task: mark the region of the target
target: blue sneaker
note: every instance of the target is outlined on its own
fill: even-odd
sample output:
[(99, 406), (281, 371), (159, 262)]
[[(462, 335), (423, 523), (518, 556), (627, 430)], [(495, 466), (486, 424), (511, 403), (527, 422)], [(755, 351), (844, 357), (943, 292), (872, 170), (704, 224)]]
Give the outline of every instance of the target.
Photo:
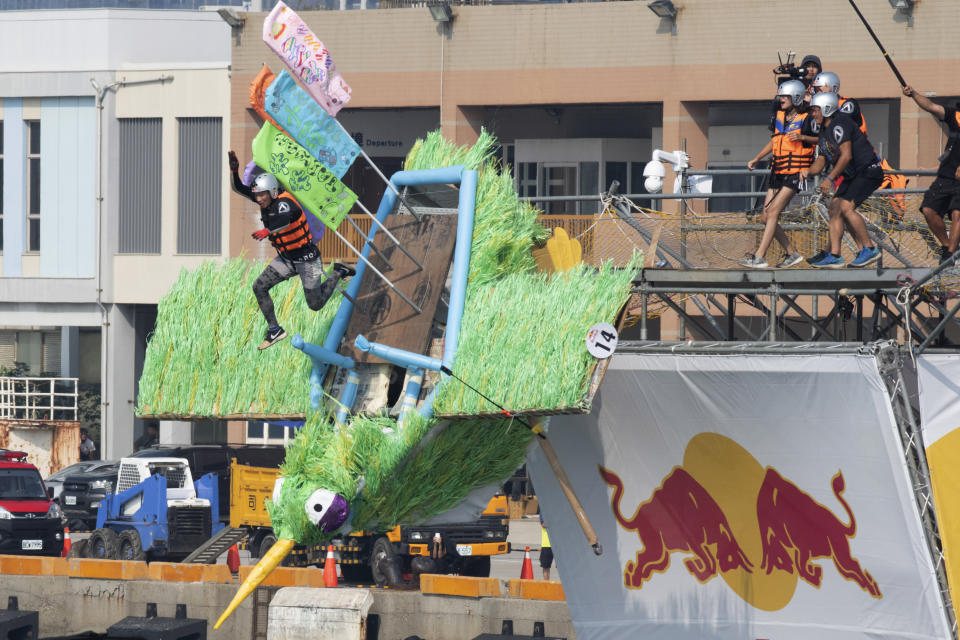
[(845, 265), (843, 258), (827, 252), (824, 257), (817, 261), (812, 263), (811, 266), (815, 268), (825, 268), (836, 269), (843, 268)]
[(875, 246), (873, 247), (864, 247), (855, 259), (850, 263), (849, 267), (862, 267), (867, 266), (877, 261), (880, 257), (880, 249)]

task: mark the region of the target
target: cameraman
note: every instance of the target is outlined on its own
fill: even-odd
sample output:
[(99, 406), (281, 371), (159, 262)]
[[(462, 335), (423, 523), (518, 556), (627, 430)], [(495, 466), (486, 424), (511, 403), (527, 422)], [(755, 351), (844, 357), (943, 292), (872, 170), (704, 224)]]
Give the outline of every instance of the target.
[(808, 107), (813, 94), (814, 94), (813, 83), (814, 79), (822, 72), (822, 66), (820, 58), (815, 55), (808, 55), (803, 58), (800, 67), (804, 73), (798, 78), (806, 87), (804, 99), (805, 106)]
[[(811, 54), (804, 57), (799, 66), (794, 66), (791, 61), (774, 69), (775, 79), (779, 86), (784, 82), (791, 80), (797, 80), (803, 83), (806, 89), (804, 94), (802, 111), (805, 112), (815, 91), (813, 84), (814, 79), (822, 72), (822, 65), (819, 57)], [(771, 106), (771, 119), (768, 129), (773, 133), (776, 127), (776, 119), (777, 113), (781, 108), (780, 97), (776, 96), (773, 100)], [(816, 144), (816, 136), (811, 140), (805, 140), (809, 144)]]

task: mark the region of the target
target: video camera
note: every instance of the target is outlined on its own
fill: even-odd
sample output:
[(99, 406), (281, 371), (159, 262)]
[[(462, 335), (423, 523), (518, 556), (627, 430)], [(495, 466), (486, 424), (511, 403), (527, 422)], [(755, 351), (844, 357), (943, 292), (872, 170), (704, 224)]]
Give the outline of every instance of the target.
[(778, 52), (778, 57), (779, 65), (773, 71), (777, 85), (788, 80), (802, 80), (806, 74), (806, 70), (801, 67), (797, 67), (794, 62), (796, 54), (793, 50), (787, 53), (787, 58), (785, 62)]

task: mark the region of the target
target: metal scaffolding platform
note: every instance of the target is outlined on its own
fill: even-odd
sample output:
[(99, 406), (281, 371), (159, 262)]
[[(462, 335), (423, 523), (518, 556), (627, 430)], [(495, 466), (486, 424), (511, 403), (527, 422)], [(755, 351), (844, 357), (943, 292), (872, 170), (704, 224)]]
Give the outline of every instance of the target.
[[(909, 340), (921, 349), (931, 346), (957, 346), (945, 329), (957, 322), (954, 317), (960, 303), (949, 301), (956, 295), (936, 277), (944, 268), (880, 268), (820, 270), (812, 269), (755, 270), (727, 269), (643, 269), (634, 283), (634, 297), (628, 309), (628, 315), (638, 316), (641, 340), (649, 339), (647, 322), (653, 307), (669, 308), (681, 318), (682, 331), (697, 340), (745, 341), (844, 342), (854, 340), (861, 343), (897, 337), (898, 328), (904, 328)], [(865, 302), (870, 304), (865, 316)]]

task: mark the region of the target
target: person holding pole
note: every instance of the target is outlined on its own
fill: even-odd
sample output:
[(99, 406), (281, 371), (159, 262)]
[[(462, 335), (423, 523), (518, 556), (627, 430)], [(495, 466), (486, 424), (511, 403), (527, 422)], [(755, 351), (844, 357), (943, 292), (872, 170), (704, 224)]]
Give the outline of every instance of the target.
[(799, 263), (804, 259), (794, 248), (789, 238), (778, 223), (778, 216), (801, 188), (800, 171), (811, 166), (813, 162), (814, 147), (801, 141), (801, 135), (813, 136), (808, 116), (799, 110), (803, 104), (805, 89), (804, 84), (797, 80), (788, 80), (779, 85), (777, 95), (781, 107), (775, 117), (773, 134), (770, 140), (756, 156), (747, 163), (748, 170), (753, 171), (757, 164), (769, 154), (773, 154), (769, 184), (762, 211), (761, 220), (765, 226), (759, 246), (754, 253), (747, 253), (739, 263), (749, 268), (764, 268), (769, 267), (764, 257), (767, 249), (775, 237), (784, 249), (785, 255), (775, 268), (787, 268)]
[[(941, 244), (939, 259), (941, 264), (947, 261), (957, 251), (960, 244), (960, 230), (957, 226), (960, 222), (960, 145), (957, 140), (960, 136), (960, 112), (957, 108), (944, 106), (935, 103), (908, 85), (901, 87), (904, 95), (912, 98), (918, 106), (939, 121), (946, 123), (949, 134), (945, 150), (941, 156), (937, 176), (924, 195), (920, 208), (931, 232)], [(945, 223), (948, 213), (951, 221), (949, 235)]]
[[(848, 225), (861, 248), (855, 259), (850, 263), (850, 267), (863, 267), (878, 261), (881, 252), (869, 237), (864, 220), (856, 210), (879, 186), (883, 179), (883, 171), (872, 145), (851, 118), (839, 111), (839, 100), (836, 93), (817, 93), (812, 99), (810, 111), (820, 128), (818, 146), (821, 154), (809, 168), (801, 169), (801, 179), (818, 174), (829, 165), (830, 171), (820, 184), (821, 193), (828, 194), (837, 189), (829, 207), (830, 252), (810, 264), (816, 268), (841, 268), (845, 265), (840, 253), (844, 224)], [(836, 183), (842, 175), (843, 183), (836, 187)]]
[(276, 318), (274, 305), (269, 292), (272, 287), (298, 274), (302, 283), (305, 298), (310, 309), (317, 311), (323, 307), (332, 295), (339, 280), (354, 275), (355, 269), (335, 262), (332, 276), (325, 278), (320, 252), (314, 241), (304, 212), (297, 202), (290, 197), (279, 195), (279, 183), (273, 175), (262, 173), (255, 178), (252, 186), (245, 185), (238, 175), (239, 162), (235, 153), (229, 150), (228, 159), (234, 191), (258, 204), (264, 228), (254, 232), (251, 236), (259, 241), (269, 239), (278, 254), (255, 281), (252, 288), (261, 311), (268, 324), (264, 340), (257, 349), (263, 350), (285, 338), (287, 334)]

